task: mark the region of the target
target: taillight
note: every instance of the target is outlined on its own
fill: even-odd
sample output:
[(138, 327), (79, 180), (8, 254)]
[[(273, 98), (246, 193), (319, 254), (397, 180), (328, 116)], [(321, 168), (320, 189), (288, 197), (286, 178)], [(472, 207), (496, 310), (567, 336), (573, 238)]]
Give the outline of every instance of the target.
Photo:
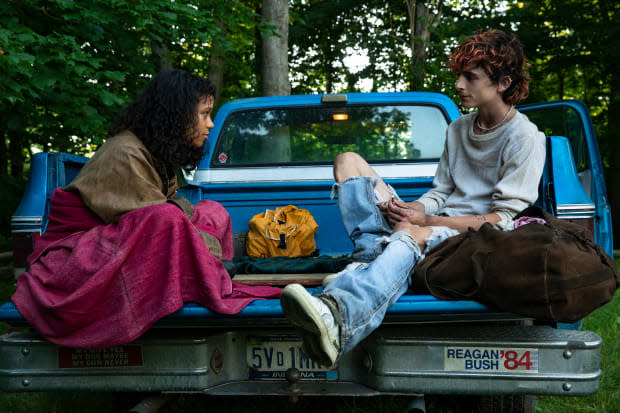
[(15, 269), (25, 269), (27, 265), (27, 258), (34, 250), (34, 244), (40, 237), (40, 231), (34, 232), (12, 232), (13, 246), (13, 265)]

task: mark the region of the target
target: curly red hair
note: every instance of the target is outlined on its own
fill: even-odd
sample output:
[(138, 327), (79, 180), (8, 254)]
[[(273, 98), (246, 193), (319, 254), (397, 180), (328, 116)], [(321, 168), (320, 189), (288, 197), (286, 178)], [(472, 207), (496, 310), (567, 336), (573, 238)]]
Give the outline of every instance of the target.
[(480, 31), (463, 42), (453, 51), (449, 58), (449, 67), (457, 74), (470, 67), (481, 67), (487, 74), (493, 82), (497, 82), (504, 76), (509, 76), (512, 84), (502, 93), (502, 99), (509, 104), (514, 104), (526, 98), (529, 92), (529, 73), (525, 70), (529, 65), (525, 57), (522, 44), (515, 36), (496, 29), (492, 29), (485, 32)]

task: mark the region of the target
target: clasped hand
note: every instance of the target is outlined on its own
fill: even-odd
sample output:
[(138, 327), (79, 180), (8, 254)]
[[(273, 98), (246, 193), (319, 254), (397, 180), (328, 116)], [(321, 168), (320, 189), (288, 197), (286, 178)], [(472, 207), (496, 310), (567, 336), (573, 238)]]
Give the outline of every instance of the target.
[(415, 208), (413, 205), (392, 198), (388, 201), (384, 202), (379, 205), (381, 212), (392, 227), (396, 226), (399, 223), (405, 221), (413, 225), (426, 226), (427, 224), (427, 216), (423, 210)]

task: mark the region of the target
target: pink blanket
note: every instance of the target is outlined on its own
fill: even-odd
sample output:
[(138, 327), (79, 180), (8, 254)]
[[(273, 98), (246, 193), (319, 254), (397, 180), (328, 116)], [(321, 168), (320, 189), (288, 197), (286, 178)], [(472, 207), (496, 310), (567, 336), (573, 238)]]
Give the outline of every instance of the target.
[(21, 274), (18, 279), (16, 292), (12, 299), (20, 313), (47, 339), (55, 343), (72, 347), (97, 348), (123, 344), (134, 340), (146, 331), (155, 321), (179, 309), (186, 302), (196, 302), (218, 313), (236, 314), (256, 298), (279, 297), (280, 289), (269, 287), (252, 287), (233, 283), (220, 261), (211, 255), (194, 226), (217, 237), (222, 245), (224, 260), (232, 257), (232, 237), (230, 216), (220, 204), (210, 201), (201, 201), (196, 206), (192, 223), (175, 205), (163, 204), (143, 208), (124, 214), (117, 224), (104, 225), (83, 203), (79, 195), (58, 189), (53, 192), (47, 230), (35, 246), (35, 250), (29, 258), (30, 270)]

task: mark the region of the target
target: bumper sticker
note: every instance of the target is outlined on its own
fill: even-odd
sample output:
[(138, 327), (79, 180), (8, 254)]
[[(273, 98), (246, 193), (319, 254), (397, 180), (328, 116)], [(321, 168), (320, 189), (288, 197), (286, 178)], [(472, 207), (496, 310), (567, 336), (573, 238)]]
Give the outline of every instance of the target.
[(538, 349), (526, 348), (502, 348), (480, 347), (444, 347), (444, 371), (473, 372), (521, 373), (538, 373)]
[(58, 347), (58, 368), (105, 368), (134, 367), (143, 365), (142, 349), (142, 345), (126, 345), (99, 349), (94, 349), (90, 350), (64, 347)]

